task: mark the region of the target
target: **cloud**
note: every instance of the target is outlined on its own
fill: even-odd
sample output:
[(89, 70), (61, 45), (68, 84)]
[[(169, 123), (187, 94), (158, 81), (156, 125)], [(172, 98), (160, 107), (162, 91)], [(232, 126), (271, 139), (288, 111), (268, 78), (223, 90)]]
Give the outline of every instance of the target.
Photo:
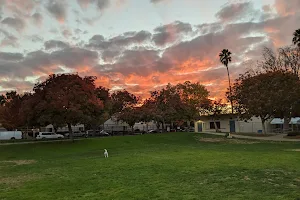
[(23, 55), (24, 54), (18, 53), (14, 53), (4, 52), (0, 52), (0, 60), (16, 61), (22, 60), (24, 58)]
[(43, 20), (43, 16), (39, 13), (37, 12), (33, 14), (32, 17), (32, 18), (37, 25), (41, 25), (41, 24)]
[(283, 0), (276, 0), (275, 3), (275, 7), (279, 15), (280, 14), (282, 16), (293, 15), (299, 12), (300, 6), (300, 1), (298, 0), (287, 0), (289, 1)]
[(77, 0), (78, 3), (82, 9), (83, 9), (87, 8), (90, 4), (94, 4), (100, 11), (102, 11), (109, 7), (110, 5), (110, 0)]
[(0, 77), (18, 77), (22, 78), (27, 76), (46, 75), (53, 73), (60, 73), (64, 72), (63, 68), (67, 68), (72, 70), (79, 71), (81, 70), (81, 67), (87, 66), (92, 67), (98, 64), (98, 53), (96, 52), (85, 49), (68, 47), (68, 48), (57, 50), (50, 53), (39, 50), (40, 51), (34, 51), (27, 54), (21, 59), (21, 55), (16, 55), (2, 54), (1, 56), (5, 58), (11, 58), (9, 59), (0, 59)]
[(165, 0), (150, 0), (150, 2), (155, 4), (167, 1)]
[(136, 45), (141, 44), (145, 42), (151, 38), (151, 33), (147, 31), (141, 31), (137, 32), (127, 32), (123, 34), (106, 40), (102, 35), (94, 35), (89, 41), (89, 45), (88, 43), (86, 47), (93, 48), (100, 50), (117, 50), (124, 47), (135, 44)]
[(4, 37), (0, 43), (0, 47), (7, 47), (5, 46), (17, 47), (18, 45), (18, 38), (11, 34), (5, 30), (4, 29), (0, 29), (0, 33), (1, 33), (0, 35), (3, 35)]
[(1, 23), (6, 25), (12, 28), (13, 28), (18, 31), (22, 31), (25, 27), (25, 23), (22, 19), (18, 18), (7, 17), (3, 19)]
[(69, 47), (69, 44), (66, 43), (62, 41), (56, 40), (48, 40), (50, 41), (46, 41), (44, 44), (46, 50), (53, 49), (63, 49)]
[(181, 34), (186, 34), (192, 32), (192, 27), (190, 24), (181, 22), (179, 21), (175, 21), (175, 22), (155, 28), (154, 31), (156, 32), (153, 36), (153, 40), (156, 45), (163, 46), (167, 44), (175, 42), (178, 39), (180, 39)]
[(56, 18), (56, 20), (60, 22), (60, 23), (64, 23), (64, 22), (66, 18), (66, 10), (65, 5), (62, 1), (56, 0), (53, 0), (49, 1), (46, 7), (49, 12), (52, 16)]
[(62, 32), (62, 35), (66, 38), (68, 38), (72, 36), (72, 31), (68, 29), (64, 29)]
[(240, 20), (244, 17), (248, 16), (249, 14), (253, 14), (254, 11), (253, 4), (252, 2), (245, 2), (241, 3), (235, 3), (227, 5), (221, 9), (221, 10), (216, 13), (216, 17), (222, 21), (228, 22), (231, 21)]

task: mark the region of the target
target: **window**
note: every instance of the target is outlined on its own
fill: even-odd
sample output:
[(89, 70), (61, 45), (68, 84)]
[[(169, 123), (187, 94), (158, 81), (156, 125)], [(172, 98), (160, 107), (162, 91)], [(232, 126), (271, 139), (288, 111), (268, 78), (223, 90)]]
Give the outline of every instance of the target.
[[(210, 122), (210, 129), (215, 129), (215, 125), (214, 122)], [(219, 130), (220, 128), (220, 122), (216, 122), (216, 124), (218, 128)]]
[(40, 135), (51, 135), (53, 133), (45, 132)]

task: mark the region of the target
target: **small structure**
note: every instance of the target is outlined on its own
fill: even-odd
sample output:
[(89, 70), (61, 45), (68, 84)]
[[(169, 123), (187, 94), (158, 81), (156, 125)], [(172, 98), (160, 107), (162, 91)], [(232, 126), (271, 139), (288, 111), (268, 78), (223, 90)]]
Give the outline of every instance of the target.
[[(283, 131), (283, 129), (284, 119), (279, 118), (275, 118), (269, 123), (271, 124), (272, 132), (277, 133), (282, 133)], [(289, 129), (292, 131), (300, 131), (300, 117), (294, 117), (293, 119), (292, 117), (289, 123)]]
[[(199, 121), (195, 122), (195, 132), (216, 132), (215, 125), (216, 124), (218, 128), (221, 132), (240, 133), (262, 133), (263, 128), (262, 125), (261, 119), (258, 117), (253, 117), (249, 120), (242, 120), (235, 114), (224, 114), (219, 116), (215, 119), (214, 120), (212, 116), (201, 116)], [(272, 131), (271, 130), (269, 121), (268, 120), (265, 124), (266, 130), (268, 132)]]
[[(79, 124), (75, 126), (71, 126), (73, 132), (81, 132), (85, 130), (84, 126), (83, 124)], [(54, 127), (51, 123), (50, 125), (48, 125), (45, 127), (41, 127), (41, 132), (55, 132)], [(57, 129), (57, 132), (67, 132), (69, 131), (68, 126), (63, 126), (65, 127), (61, 127)]]

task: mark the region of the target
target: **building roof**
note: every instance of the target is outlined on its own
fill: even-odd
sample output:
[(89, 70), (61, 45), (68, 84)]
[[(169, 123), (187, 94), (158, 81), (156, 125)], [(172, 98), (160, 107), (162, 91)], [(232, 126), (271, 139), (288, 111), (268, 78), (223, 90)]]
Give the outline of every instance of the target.
[[(283, 124), (284, 122), (284, 120), (280, 118), (275, 118), (269, 123), (271, 124), (275, 124), (273, 125), (278, 124)], [(291, 118), (291, 120), (289, 124), (300, 124), (300, 117), (294, 117), (296, 118)]]

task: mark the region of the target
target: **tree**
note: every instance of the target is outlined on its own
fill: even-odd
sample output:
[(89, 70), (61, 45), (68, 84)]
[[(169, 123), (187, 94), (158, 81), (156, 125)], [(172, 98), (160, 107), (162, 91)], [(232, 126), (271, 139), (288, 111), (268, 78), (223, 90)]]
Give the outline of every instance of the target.
[(94, 77), (85, 77), (83, 78), (76, 74), (63, 74), (59, 75), (50, 75), (48, 79), (41, 83), (36, 84), (34, 88), (34, 93), (33, 97), (40, 102), (36, 105), (40, 114), (39, 119), (40, 121), (47, 122), (47, 121), (51, 122), (51, 119), (57, 119), (62, 123), (67, 124), (69, 131), (70, 138), (73, 140), (73, 134), (71, 126), (88, 121), (93, 112), (103, 109), (103, 105), (102, 101), (98, 99), (95, 93), (95, 86), (94, 82), (96, 78)]
[(134, 108), (130, 107), (127, 107), (119, 113), (117, 115), (117, 119), (127, 123), (131, 128), (133, 133), (134, 131), (134, 127), (135, 123), (140, 121), (141, 119), (140, 112), (140, 108), (138, 107)]
[[(223, 49), (221, 53), (219, 54), (220, 62), (226, 67), (227, 71), (229, 86), (229, 93), (231, 97), (231, 86), (230, 75), (228, 65), (231, 61), (231, 52), (227, 49)], [(233, 107), (232, 98), (229, 98), (231, 105), (231, 109), (233, 115)]]
[(111, 105), (109, 113), (110, 115), (111, 116), (119, 112), (120, 112), (126, 108), (133, 107), (139, 102), (139, 98), (133, 94), (132, 94), (125, 90), (121, 90), (123, 91), (117, 91), (111, 94)]
[(289, 71), (297, 75), (298, 77), (300, 74), (300, 48), (292, 46), (286, 46), (288, 47), (279, 48), (276, 53), (271, 49), (266, 47), (264, 48), (263, 53), (263, 58), (262, 60), (258, 62), (258, 67), (264, 71), (265, 72), (285, 71)]
[(294, 38), (293, 36), (293, 44), (298, 46), (299, 48), (300, 46), (300, 29), (296, 30), (295, 31), (293, 34)]
[(95, 94), (98, 99), (103, 103), (103, 108), (97, 108), (97, 106), (93, 109), (91, 110), (91, 114), (88, 119), (86, 123), (87, 127), (92, 127), (93, 131), (94, 136), (95, 135), (97, 127), (102, 124), (108, 119), (109, 119), (109, 112), (111, 108), (111, 101), (109, 91), (110, 90), (104, 87), (100, 86), (95, 89)]
[(162, 128), (165, 129), (165, 123), (175, 121), (181, 118), (181, 114), (183, 113), (184, 109), (184, 105), (183, 105), (179, 94), (175, 86), (168, 84), (166, 87), (158, 91), (155, 91), (151, 92), (151, 98), (150, 103), (151, 101), (153, 110), (153, 114), (155, 114), (155, 118), (157, 123), (157, 127), (159, 128), (159, 123), (163, 124), (162, 125)]
[(202, 85), (198, 82), (196, 83), (192, 83), (189, 81), (184, 82), (186, 83), (181, 84), (177, 84), (176, 87), (178, 93), (180, 97), (181, 101), (183, 105), (183, 112), (180, 114), (184, 117), (182, 118), (189, 121), (195, 120), (198, 117), (200, 112), (204, 109), (210, 104), (210, 100), (208, 99), (209, 93), (209, 91)]
[(295, 107), (299, 101), (300, 97), (300, 83), (298, 77), (294, 74), (290, 72), (282, 71), (277, 71), (273, 72), (261, 72), (253, 73), (247, 72), (241, 75), (236, 81), (233, 88), (231, 97), (228, 96), (228, 98), (232, 98), (235, 104), (235, 108), (236, 108), (239, 114), (242, 119), (250, 119), (253, 115), (261, 118), (263, 128), (263, 132), (266, 133), (265, 122), (269, 119), (274, 116), (279, 116), (285, 118), (284, 124), (284, 128), (288, 129), (289, 122), (291, 117), (292, 111)]
[(214, 125), (216, 132), (220, 132), (220, 131), (217, 125), (216, 120), (221, 114), (223, 114), (227, 113), (227, 108), (226, 110), (227, 105), (223, 103), (222, 102), (221, 98), (220, 100), (211, 101), (207, 109), (209, 115), (211, 116), (214, 123)]
[(0, 101), (1, 101), (0, 108), (0, 124), (2, 124), (2, 126), (8, 130), (14, 130), (23, 126), (24, 126), (24, 116), (21, 111), (23, 97), (15, 91), (10, 91), (12, 92), (7, 92), (5, 96), (1, 94)]

